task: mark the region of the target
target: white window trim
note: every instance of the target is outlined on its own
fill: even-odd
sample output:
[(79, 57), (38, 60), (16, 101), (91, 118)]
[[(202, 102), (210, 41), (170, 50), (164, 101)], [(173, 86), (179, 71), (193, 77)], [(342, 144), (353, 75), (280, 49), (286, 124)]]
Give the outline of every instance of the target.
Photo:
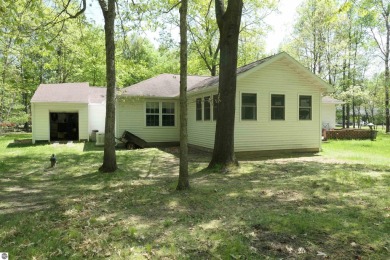
[[(257, 122), (259, 119), (259, 96), (260, 96), (258, 92), (248, 91), (240, 91), (239, 94), (239, 121), (246, 122)], [(256, 119), (242, 119), (242, 94), (255, 94), (256, 96)]]
[[(176, 128), (178, 124), (177, 123), (178, 114), (177, 111), (177, 103), (176, 101), (168, 100), (157, 100), (159, 101), (153, 100), (145, 100), (144, 103), (143, 113), (144, 115), (144, 127), (148, 129), (161, 128)], [(147, 102), (152, 102), (159, 103), (159, 126), (147, 126), (146, 123), (146, 103), (149, 103)], [(174, 103), (174, 107), (175, 111), (174, 116), (175, 123), (174, 126), (163, 126), (162, 123), (162, 114), (163, 116), (162, 109), (162, 104), (163, 102), (168, 103)]]

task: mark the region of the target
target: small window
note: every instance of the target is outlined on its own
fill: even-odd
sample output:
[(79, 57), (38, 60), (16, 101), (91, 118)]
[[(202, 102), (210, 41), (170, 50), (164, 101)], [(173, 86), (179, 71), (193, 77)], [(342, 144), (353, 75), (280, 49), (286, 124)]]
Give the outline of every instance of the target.
[(310, 96), (299, 96), (299, 120), (311, 120), (312, 118), (312, 97)]
[(241, 119), (244, 120), (256, 120), (257, 118), (257, 94), (243, 93), (242, 93), (241, 112)]
[(285, 118), (285, 95), (271, 95), (271, 120), (284, 120)]
[(214, 95), (213, 96), (213, 119), (215, 122), (217, 118), (218, 108), (219, 98), (218, 94)]
[(146, 102), (146, 126), (159, 126), (159, 102)]
[(175, 104), (172, 102), (162, 102), (162, 126), (175, 126)]
[(211, 107), (210, 96), (206, 96), (208, 97), (204, 97), (204, 118), (205, 122), (207, 119), (207, 121), (211, 120)]
[(202, 100), (201, 98), (197, 98), (196, 101), (196, 119), (197, 121), (202, 120)]

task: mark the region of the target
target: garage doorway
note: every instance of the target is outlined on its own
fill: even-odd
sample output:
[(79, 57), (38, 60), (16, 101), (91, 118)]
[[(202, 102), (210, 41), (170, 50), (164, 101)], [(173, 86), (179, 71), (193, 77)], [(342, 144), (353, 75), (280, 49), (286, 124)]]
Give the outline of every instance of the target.
[(79, 117), (78, 113), (66, 113), (50, 112), (49, 116), (50, 124), (50, 141), (74, 141), (79, 139)]

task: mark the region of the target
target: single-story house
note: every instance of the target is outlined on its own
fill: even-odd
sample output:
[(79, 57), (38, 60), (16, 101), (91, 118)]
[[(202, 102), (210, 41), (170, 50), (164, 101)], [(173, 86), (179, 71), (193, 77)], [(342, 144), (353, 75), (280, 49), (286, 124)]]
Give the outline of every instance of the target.
[[(328, 84), (305, 68), (298, 62), (286, 53), (280, 53), (238, 68), (237, 73), (237, 80), (235, 138), (235, 152), (244, 152), (278, 150), (319, 151), (321, 146), (321, 131), (322, 127), (321, 112), (322, 107), (321, 102), (324, 93), (333, 92), (333, 88)], [(120, 137), (125, 129), (152, 144), (164, 144), (179, 143), (179, 75), (163, 74), (123, 89), (117, 98), (116, 121), (116, 136)], [(88, 139), (92, 130), (104, 131), (102, 125), (93, 125), (94, 121), (104, 122), (104, 113), (94, 111), (104, 105), (104, 90), (89, 86), (85, 83), (40, 85), (32, 100), (33, 122), (33, 140), (54, 140), (62, 136), (62, 131), (55, 130), (55, 122), (74, 120), (66, 114), (78, 114), (78, 139)], [(189, 144), (198, 148), (213, 149), (216, 122), (215, 116), (220, 100), (218, 94), (219, 77), (188, 76), (188, 132)], [(58, 114), (58, 118), (54, 122), (52, 114)], [(75, 92), (78, 87), (83, 90)]]

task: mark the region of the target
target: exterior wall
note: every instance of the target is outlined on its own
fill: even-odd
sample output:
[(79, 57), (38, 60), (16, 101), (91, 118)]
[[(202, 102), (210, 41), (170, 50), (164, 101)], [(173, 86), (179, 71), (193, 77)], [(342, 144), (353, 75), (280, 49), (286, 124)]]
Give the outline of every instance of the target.
[(88, 133), (91, 134), (92, 130), (97, 130), (101, 133), (105, 133), (105, 128), (106, 108), (106, 104), (104, 103), (102, 104), (89, 104), (88, 107), (88, 113), (89, 115), (88, 120), (89, 124), (88, 129)]
[[(319, 150), (321, 145), (321, 93), (319, 88), (313, 85), (305, 77), (298, 74), (294, 69), (289, 67), (283, 61), (279, 60), (274, 62), (263, 68), (238, 79), (237, 86), (235, 125), (235, 151), (239, 152), (300, 149), (301, 150)], [(196, 111), (195, 98), (201, 96), (207, 96), (205, 95), (195, 95), (190, 97), (189, 112), (189, 143), (193, 145), (200, 146), (207, 148), (213, 148), (214, 142), (215, 126), (215, 122), (195, 121), (195, 115)], [(257, 120), (241, 120), (241, 93), (257, 93)], [(271, 119), (271, 94), (285, 94), (285, 120), (276, 121)], [(299, 95), (308, 95), (312, 96), (312, 120), (299, 120)]]
[[(126, 130), (136, 135), (150, 143), (173, 142), (178, 142), (180, 138), (179, 115), (179, 104), (177, 100), (173, 99), (148, 99), (126, 98), (120, 98), (117, 103), (116, 126), (116, 135), (118, 138), (122, 136), (123, 132)], [(175, 126), (146, 126), (146, 101), (157, 102), (175, 102)]]
[(204, 97), (208, 96), (212, 97), (213, 95), (218, 94), (216, 90), (201, 94), (188, 97), (188, 143), (195, 146), (200, 147), (208, 148), (213, 150), (214, 144), (216, 121), (213, 120), (213, 103), (211, 106), (211, 120), (207, 121), (204, 120), (204, 114), (203, 101), (202, 103), (202, 120), (197, 122), (196, 117), (196, 99), (199, 98), (203, 99)]
[(89, 139), (88, 126), (88, 108), (87, 104), (67, 103), (32, 103), (32, 142), (44, 140), (50, 141), (50, 129), (49, 112), (79, 113), (79, 139)]
[(335, 128), (336, 124), (336, 105), (334, 104), (329, 104), (326, 103), (322, 104), (322, 127), (324, 128), (331, 129)]

